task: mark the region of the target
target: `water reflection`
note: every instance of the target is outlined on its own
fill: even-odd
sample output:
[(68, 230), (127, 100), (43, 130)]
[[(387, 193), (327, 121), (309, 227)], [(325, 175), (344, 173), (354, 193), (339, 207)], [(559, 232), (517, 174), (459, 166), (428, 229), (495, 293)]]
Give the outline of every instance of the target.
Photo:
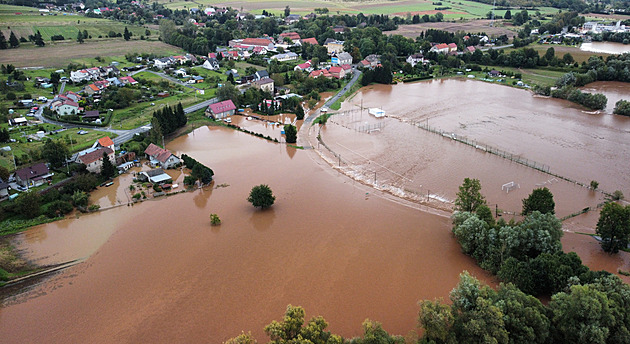
[(259, 210), (252, 212), (251, 217), (250, 215), (249, 221), (253, 226), (255, 228), (259, 231), (266, 231), (271, 227), (274, 222), (276, 216), (275, 214), (276, 208), (272, 207), (263, 210)]
[(206, 206), (209, 198), (212, 194), (212, 190), (213, 190), (212, 184), (211, 186), (205, 187), (197, 190), (195, 195), (193, 198), (194, 202), (197, 207), (201, 209), (205, 209)]

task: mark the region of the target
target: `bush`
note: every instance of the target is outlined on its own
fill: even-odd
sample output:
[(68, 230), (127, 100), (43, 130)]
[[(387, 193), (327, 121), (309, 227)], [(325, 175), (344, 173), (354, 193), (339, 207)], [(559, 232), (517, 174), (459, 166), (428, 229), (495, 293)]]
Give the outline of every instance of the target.
[(275, 197), (272, 192), (268, 185), (263, 184), (253, 187), (247, 200), (254, 206), (263, 209), (267, 208), (273, 205), (275, 201)]
[(213, 213), (211, 215), (210, 213), (211, 225), (216, 226), (221, 224), (221, 221), (218, 215)]

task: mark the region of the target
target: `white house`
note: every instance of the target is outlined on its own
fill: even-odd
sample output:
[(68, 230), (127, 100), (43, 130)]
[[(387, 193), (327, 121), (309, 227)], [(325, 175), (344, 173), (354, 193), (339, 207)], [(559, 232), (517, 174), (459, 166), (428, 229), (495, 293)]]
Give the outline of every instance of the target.
[(204, 68), (210, 70), (217, 70), (220, 68), (218, 60), (215, 58), (208, 58), (210, 59), (206, 60), (202, 66)]
[(92, 76), (85, 70), (79, 70), (77, 71), (71, 71), (71, 75), (70, 78), (72, 82), (77, 83), (84, 81), (88, 81), (92, 79)]
[(273, 79), (269, 78), (264, 78), (253, 82), (254, 86), (255, 87), (261, 89), (261, 90), (266, 92), (273, 93), (274, 91), (274, 83)]
[(338, 54), (337, 55), (338, 63), (336, 64), (341, 65), (342, 65), (346, 64), (351, 65), (353, 61), (352, 55), (346, 52), (342, 52)]
[(55, 111), (56, 111), (58, 115), (69, 115), (78, 114), (79, 107), (77, 103), (72, 101), (67, 100), (62, 102), (61, 103), (61, 104), (56, 107)]
[(271, 58), (272, 60), (276, 60), (280, 62), (283, 62), (297, 60), (298, 56), (297, 54), (293, 52), (288, 52), (290, 53), (285, 53), (272, 56)]
[(150, 160), (151, 165), (155, 166), (159, 166), (162, 168), (167, 169), (175, 166), (182, 161), (176, 156), (169, 151), (151, 143), (144, 152)]
[(154, 66), (159, 69), (163, 69), (171, 65), (172, 64), (172, 60), (169, 58), (160, 58), (154, 60)]
[(93, 173), (100, 173), (102, 168), (103, 162), (103, 158), (104, 154), (107, 154), (108, 158), (112, 164), (115, 164), (115, 158), (114, 151), (107, 147), (99, 147), (87, 153), (78, 156), (77, 161), (78, 162), (86, 165), (87, 170)]

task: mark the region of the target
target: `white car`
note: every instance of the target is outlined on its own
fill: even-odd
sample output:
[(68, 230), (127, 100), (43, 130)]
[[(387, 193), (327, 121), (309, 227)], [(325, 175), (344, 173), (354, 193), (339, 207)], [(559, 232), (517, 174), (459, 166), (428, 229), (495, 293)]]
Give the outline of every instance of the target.
[(48, 98), (43, 96), (39, 96), (41, 97), (38, 97), (38, 101), (44, 102), (48, 101)]

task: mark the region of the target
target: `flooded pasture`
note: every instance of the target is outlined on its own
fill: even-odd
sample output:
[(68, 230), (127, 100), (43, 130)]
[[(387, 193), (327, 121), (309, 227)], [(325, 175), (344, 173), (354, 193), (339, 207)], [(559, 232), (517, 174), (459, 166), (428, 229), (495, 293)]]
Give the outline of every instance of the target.
[[(468, 257), (464, 256), (450, 234), (450, 220), (382, 197), (377, 192), (333, 171), (310, 152), (272, 143), (226, 128), (202, 128), (184, 137), (179, 138), (167, 146), (173, 151), (184, 152), (213, 168), (216, 174), (215, 187), (109, 210), (63, 223), (67, 227), (92, 233), (109, 233), (109, 239), (85, 262), (63, 271), (25, 294), (4, 300), (0, 313), (0, 333), (6, 343), (29, 342), (220, 342), (249, 329), (261, 340), (263, 326), (282, 316), (287, 303), (304, 306), (308, 316), (321, 315), (331, 324), (330, 329), (345, 336), (359, 335), (364, 318), (379, 320), (389, 332), (405, 334), (415, 329), (418, 300), (445, 297), (457, 283), (459, 273), (466, 269), (490, 284), (495, 282)], [(246, 200), (251, 187), (260, 183), (269, 184), (277, 198), (275, 206), (265, 211), (255, 210)], [(217, 227), (210, 227), (209, 213), (218, 213), (224, 223)], [(48, 233), (48, 237), (61, 235), (47, 231), (56, 224), (34, 229)], [(57, 250), (67, 250), (60, 241)]]

